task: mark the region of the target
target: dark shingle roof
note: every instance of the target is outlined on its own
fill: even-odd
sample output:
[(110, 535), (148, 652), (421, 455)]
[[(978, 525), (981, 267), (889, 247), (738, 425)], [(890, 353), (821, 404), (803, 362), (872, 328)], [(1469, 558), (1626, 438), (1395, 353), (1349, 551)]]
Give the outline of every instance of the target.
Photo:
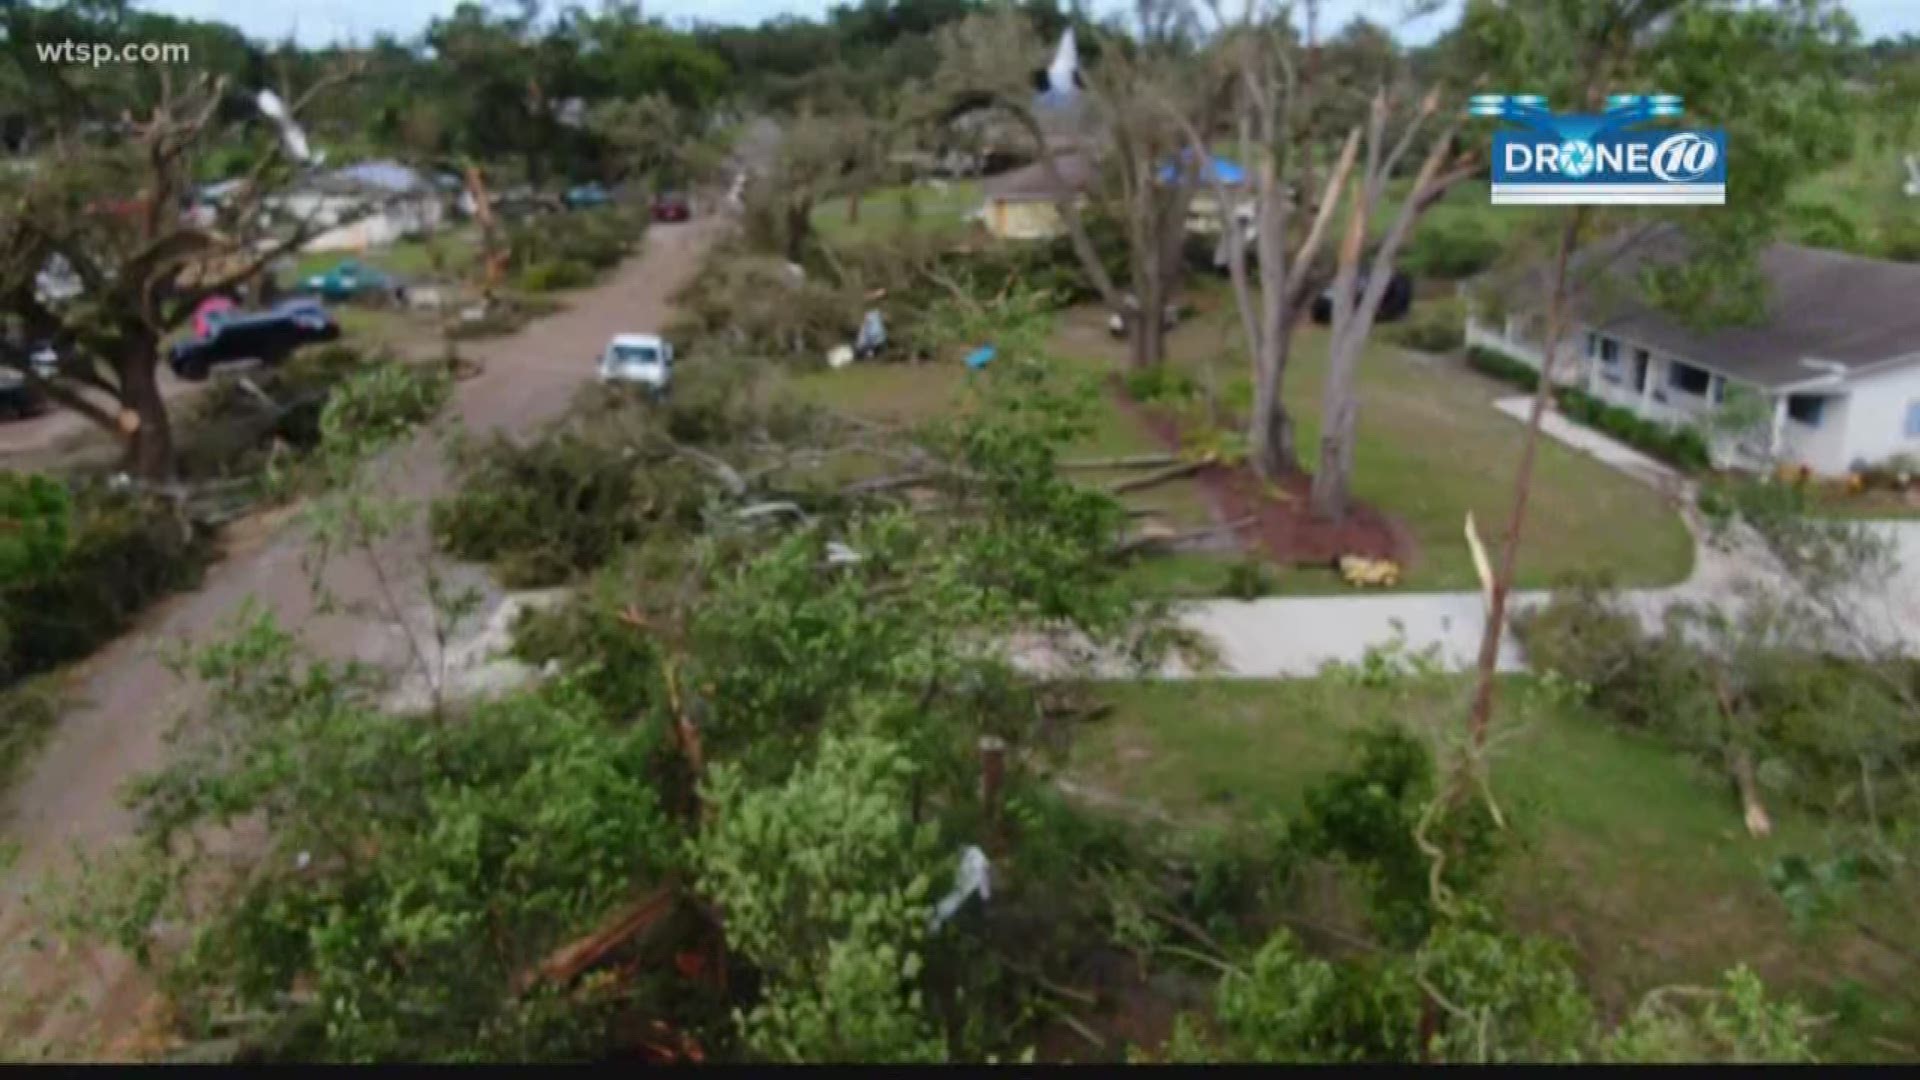
[(1787, 243), (1773, 243), (1759, 257), (1759, 272), (1768, 285), (1765, 316), (1751, 325), (1696, 329), (1648, 305), (1628, 282), (1639, 270), (1683, 255), (1685, 242), (1679, 231), (1667, 228), (1622, 249), (1618, 240), (1581, 252), (1582, 263), (1612, 259), (1603, 276), (1617, 287), (1589, 286), (1575, 304), (1584, 322), (1602, 331), (1703, 364), (1728, 375), (1773, 388), (1816, 378), (1824, 372), (1803, 360), (1829, 361), (1851, 370), (1920, 354), (1920, 265), (1891, 262)]
[[(1044, 162), (1036, 161), (1026, 166), (988, 178), (982, 184), (983, 193), (990, 199), (1019, 200), (1051, 200), (1057, 197), (1058, 190), (1052, 181)], [(1055, 165), (1071, 194), (1091, 187), (1095, 172), (1091, 159), (1081, 153), (1059, 153), (1054, 156)]]

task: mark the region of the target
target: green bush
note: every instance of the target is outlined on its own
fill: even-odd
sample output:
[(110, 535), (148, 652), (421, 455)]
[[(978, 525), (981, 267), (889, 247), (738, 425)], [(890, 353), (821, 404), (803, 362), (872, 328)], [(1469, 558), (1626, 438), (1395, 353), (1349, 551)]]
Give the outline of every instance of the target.
[(1144, 368), (1127, 371), (1123, 379), (1130, 398), (1145, 403), (1176, 405), (1195, 399), (1199, 394), (1199, 387), (1190, 375), (1168, 364), (1163, 363)]
[(429, 513), (433, 532), (442, 548), (457, 557), (491, 563), (502, 584), (514, 588), (552, 586), (606, 562), (616, 551), (656, 528), (696, 524), (703, 496), (698, 477), (684, 461), (654, 457), (643, 460), (632, 453), (630, 444), (607, 431), (566, 428), (523, 446), (502, 435), (460, 456), (461, 486), (457, 494), (436, 502)]
[(1269, 565), (1263, 561), (1253, 558), (1245, 558), (1230, 564), (1226, 569), (1223, 589), (1224, 595), (1243, 600), (1251, 600), (1270, 595), (1277, 590), (1277, 582)]
[(675, 446), (720, 446), (754, 431), (773, 439), (796, 437), (815, 414), (803, 405), (764, 402), (754, 389), (751, 365), (715, 360), (687, 367), (664, 404), (656, 406), (617, 387), (590, 387), (572, 415), (524, 446), (503, 436), (456, 451), (459, 491), (435, 503), (430, 515), (433, 532), (444, 550), (459, 557), (491, 563), (503, 584), (515, 588), (555, 585), (603, 565), (621, 548), (651, 535), (672, 535), (697, 526), (714, 476)]
[(1555, 397), (1561, 412), (1569, 418), (1643, 451), (1685, 471), (1699, 472), (1711, 467), (1710, 449), (1704, 436), (1694, 427), (1671, 425), (1645, 419), (1574, 387), (1561, 387), (1556, 390)]
[(592, 267), (580, 260), (568, 258), (533, 263), (522, 270), (517, 277), (517, 285), (530, 292), (549, 292), (583, 287), (592, 283), (595, 275)]
[(56, 559), (40, 561), (34, 569), (0, 582), (0, 645), (0, 685), (86, 655), (125, 629), (142, 609), (160, 596), (194, 585), (211, 552), (206, 534), (159, 501), (89, 486), (74, 493), (64, 546)]
[(1409, 319), (1387, 329), (1387, 337), (1396, 343), (1410, 349), (1437, 354), (1452, 353), (1464, 344), (1464, 329), (1465, 313), (1462, 305), (1456, 301), (1436, 301), (1416, 305)]
[(1467, 357), (1470, 366), (1486, 375), (1530, 391), (1538, 387), (1539, 375), (1536, 369), (1515, 358), (1495, 350), (1480, 346), (1473, 346), (1468, 350)]
[[(1416, 831), (1437, 788), (1434, 757), (1425, 743), (1398, 724), (1384, 723), (1356, 731), (1351, 738), (1359, 759), (1348, 769), (1327, 775), (1305, 793), (1302, 811), (1287, 837), (1287, 845), (1301, 855), (1335, 859), (1357, 871), (1368, 889), (1368, 903), (1377, 931), (1390, 939), (1410, 945), (1424, 939), (1438, 916), (1431, 880), (1432, 863), (1416, 839)], [(1481, 799), (1467, 799), (1429, 826), (1428, 840), (1450, 853), (1439, 882), (1454, 894), (1469, 894), (1488, 878), (1501, 852), (1501, 833)]]
[(642, 239), (646, 226), (644, 217), (623, 208), (610, 207), (591, 210), (540, 215), (515, 224), (507, 231), (508, 265), (524, 274), (543, 264), (581, 263), (587, 271), (586, 280), (577, 283), (586, 285), (597, 272), (618, 264)]
[(1501, 256), (1502, 242), (1493, 233), (1480, 213), (1435, 213), (1417, 228), (1402, 257), (1403, 268), (1416, 277), (1452, 281), (1468, 277), (1490, 267)]
[[(1644, 419), (1628, 410), (1614, 406), (1576, 387), (1557, 387), (1553, 395), (1562, 414), (1573, 421), (1592, 428), (1688, 472), (1702, 472), (1711, 468), (1711, 451), (1705, 436), (1695, 427), (1671, 425)], [(1496, 350), (1475, 346), (1468, 350), (1468, 364), (1483, 373), (1528, 390), (1536, 389), (1540, 375), (1533, 367)]]
[(440, 369), (389, 362), (384, 362), (363, 368), (329, 392), (318, 422), (321, 443), (342, 447), (348, 440), (363, 446), (379, 446), (393, 442), (437, 413), (451, 391), (451, 377)]
[(1885, 214), (1880, 221), (1877, 254), (1882, 258), (1903, 262), (1920, 262), (1920, 215), (1901, 207)]
[(47, 733), (51, 731), (61, 714), (65, 697), (59, 672), (30, 679), (0, 690), (0, 792), (4, 792)]

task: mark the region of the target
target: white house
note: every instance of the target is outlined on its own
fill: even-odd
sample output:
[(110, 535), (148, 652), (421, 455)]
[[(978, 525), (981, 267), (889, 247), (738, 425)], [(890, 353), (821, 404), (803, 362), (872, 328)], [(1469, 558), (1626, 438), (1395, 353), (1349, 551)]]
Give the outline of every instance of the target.
[(371, 161), (313, 175), (270, 203), (276, 211), (293, 219), (311, 222), (322, 230), (304, 246), (307, 251), (358, 251), (438, 229), (445, 215), (447, 199), (432, 180), (411, 167), (392, 161)]
[[(1764, 318), (1750, 325), (1698, 329), (1645, 304), (1631, 288), (1586, 287), (1571, 303), (1575, 322), (1562, 337), (1555, 381), (1572, 384), (1649, 419), (1674, 423), (1698, 422), (1719, 408), (1727, 418), (1743, 410), (1724, 408), (1729, 400), (1747, 392), (1764, 402), (1758, 421), (1744, 431), (1719, 434), (1712, 440), (1717, 464), (1750, 467), (1779, 463), (1801, 464), (1820, 475), (1835, 476), (1900, 455), (1920, 456), (1920, 267), (1789, 244), (1773, 244), (1758, 259), (1768, 288)], [(1515, 303), (1511, 294), (1504, 317), (1468, 316), (1467, 343), (1498, 350), (1537, 368), (1541, 363), (1544, 319), (1538, 301)], [(1616, 282), (1678, 250), (1677, 232), (1648, 238), (1622, 254), (1590, 249), (1580, 262), (1605, 254), (1608, 278)]]

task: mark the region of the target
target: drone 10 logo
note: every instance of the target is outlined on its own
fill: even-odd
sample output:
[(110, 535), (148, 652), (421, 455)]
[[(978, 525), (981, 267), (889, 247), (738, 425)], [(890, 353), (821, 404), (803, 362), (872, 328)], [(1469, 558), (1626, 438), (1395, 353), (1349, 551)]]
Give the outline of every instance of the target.
[(1725, 134), (1719, 129), (1624, 130), (1654, 119), (1681, 115), (1683, 101), (1676, 95), (1613, 95), (1602, 114), (1552, 114), (1541, 96), (1487, 94), (1471, 98), (1468, 113), (1506, 120), (1524, 127), (1495, 134), (1491, 194), (1492, 204), (1604, 204), (1619, 205), (1724, 204), (1726, 175)]

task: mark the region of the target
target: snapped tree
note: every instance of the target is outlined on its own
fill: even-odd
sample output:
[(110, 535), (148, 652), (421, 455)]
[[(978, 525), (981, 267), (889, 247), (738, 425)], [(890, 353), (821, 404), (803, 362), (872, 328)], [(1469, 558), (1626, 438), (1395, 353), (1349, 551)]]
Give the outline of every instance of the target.
[(1729, 184), (1726, 205), (1709, 213), (1581, 206), (1544, 219), (1554, 236), (1548, 270), (1531, 281), (1534, 297), (1545, 299), (1544, 367), (1531, 409), (1497, 566), (1491, 580), (1469, 723), (1472, 744), (1484, 746), (1493, 704), (1497, 655), (1517, 564), (1540, 431), (1567, 328), (1587, 290), (1609, 279), (1610, 258), (1580, 260), (1576, 250), (1598, 235), (1617, 239), (1616, 254), (1658, 225), (1681, 229), (1688, 241), (1685, 257), (1647, 268), (1635, 283), (1654, 301), (1694, 322), (1755, 316), (1766, 301), (1753, 259), (1777, 233), (1792, 183), (1844, 151), (1846, 107), (1838, 60), (1855, 35), (1851, 18), (1836, 4), (1787, 2), (1749, 7), (1702, 0), (1511, 3), (1477, 0), (1464, 13), (1453, 61), (1467, 69), (1498, 73), (1506, 83), (1544, 94), (1561, 107), (1597, 111), (1608, 93), (1657, 91), (1682, 94), (1692, 115), (1727, 130)]
[[(101, 147), (75, 136), (58, 140), (35, 170), (0, 187), (8, 211), (0, 225), (0, 304), (8, 313), (0, 328), (0, 364), (20, 371), (31, 383), (122, 441), (129, 470), (146, 479), (166, 479), (174, 470), (173, 432), (158, 378), (164, 339), (190, 320), (205, 299), (251, 288), (274, 263), (320, 231), (314, 218), (275, 221), (269, 200), (292, 180), (298, 167), (276, 137), (207, 221), (182, 212), (194, 199), (196, 170), (205, 154), (234, 141), (271, 137), (257, 126), (249, 136), (252, 103), (239, 104), (240, 122), (223, 119), (234, 103), (226, 80), (204, 76), (179, 87), (164, 79), (158, 98), (124, 145)], [(344, 68), (291, 101), (293, 114), (352, 73)], [(29, 358), (42, 342), (59, 356), (58, 371), (49, 379), (36, 371)], [(49, 270), (70, 272), (77, 296), (52, 285)]]

